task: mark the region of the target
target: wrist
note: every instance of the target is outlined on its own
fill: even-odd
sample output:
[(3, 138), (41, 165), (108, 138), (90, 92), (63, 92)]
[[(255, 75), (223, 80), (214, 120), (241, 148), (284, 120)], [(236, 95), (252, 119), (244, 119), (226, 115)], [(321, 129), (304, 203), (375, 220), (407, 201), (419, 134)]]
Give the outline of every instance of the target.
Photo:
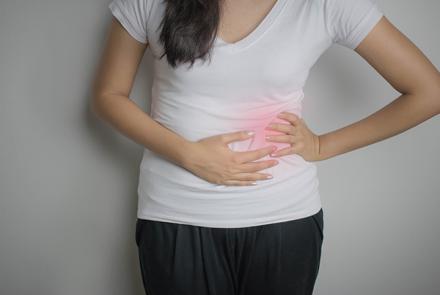
[(325, 134), (318, 136), (318, 152), (319, 158), (320, 160), (324, 160), (328, 159), (332, 157), (330, 153), (329, 154), (328, 139)]
[(193, 161), (193, 158), (195, 154), (194, 149), (196, 142), (185, 140), (179, 148), (178, 147), (179, 153), (179, 164), (184, 168), (186, 168), (190, 166)]

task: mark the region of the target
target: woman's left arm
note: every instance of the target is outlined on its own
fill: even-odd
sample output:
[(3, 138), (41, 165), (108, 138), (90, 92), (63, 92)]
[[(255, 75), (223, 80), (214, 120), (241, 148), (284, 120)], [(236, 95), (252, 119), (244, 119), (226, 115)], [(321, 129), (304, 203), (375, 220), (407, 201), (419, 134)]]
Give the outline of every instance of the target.
[(394, 89), (401, 93), (399, 97), (378, 111), (359, 121), (337, 130), (318, 136), (319, 148), (319, 160), (327, 159), (382, 140), (398, 134), (421, 123), (426, 120), (440, 113), (440, 73), (420, 50), (384, 16), (354, 51), (361, 56), (389, 82)]

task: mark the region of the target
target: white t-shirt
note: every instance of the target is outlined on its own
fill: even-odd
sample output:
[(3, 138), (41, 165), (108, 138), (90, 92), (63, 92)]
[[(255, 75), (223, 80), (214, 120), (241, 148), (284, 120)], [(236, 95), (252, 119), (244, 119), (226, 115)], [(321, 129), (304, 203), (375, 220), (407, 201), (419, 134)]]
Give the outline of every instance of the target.
[[(253, 138), (228, 144), (233, 151), (252, 150), (274, 144), (280, 149), (289, 146), (284, 143), (266, 142), (264, 135), (280, 133), (264, 129), (271, 122), (288, 123), (275, 117), (282, 111), (292, 112), (302, 117), (303, 88), (311, 68), (322, 54), (335, 42), (354, 50), (384, 14), (373, 0), (278, 0), (260, 24), (245, 38), (231, 45), (217, 37), (211, 62), (198, 60), (190, 70), (186, 63), (173, 69), (164, 57), (159, 59), (164, 49), (159, 42), (160, 26), (165, 7), (164, 1), (146, 0), (113, 0), (109, 6), (113, 15), (117, 18), (131, 36), (142, 43), (148, 42), (154, 59), (154, 75), (150, 116), (165, 127), (191, 141), (210, 136), (242, 130), (253, 130), (257, 133)], [(140, 165), (137, 218), (201, 226), (226, 228), (254, 226), (303, 218), (317, 213), (321, 208), (316, 164), (305, 160), (297, 154), (278, 157), (279, 165), (260, 171), (272, 174), (274, 179), (260, 180), (256, 186), (229, 186), (210, 183), (148, 149), (144, 149), (143, 159)], [(267, 156), (258, 160), (265, 160), (273, 157)]]

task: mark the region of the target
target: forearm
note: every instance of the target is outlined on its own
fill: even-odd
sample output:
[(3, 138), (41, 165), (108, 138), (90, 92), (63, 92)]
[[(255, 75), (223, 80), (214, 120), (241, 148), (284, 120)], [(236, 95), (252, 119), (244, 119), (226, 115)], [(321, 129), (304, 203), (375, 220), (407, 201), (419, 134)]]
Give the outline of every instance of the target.
[(407, 94), (403, 94), (381, 109), (367, 117), (361, 120), (342, 128), (319, 136), (320, 142), (320, 154), (323, 160), (366, 146), (398, 134), (417, 125), (439, 113), (438, 103), (433, 103), (436, 99), (428, 99), (423, 95)]
[(179, 165), (183, 165), (186, 149), (190, 142), (157, 122), (153, 119), (131, 100), (126, 97), (118, 95), (108, 95), (95, 98), (92, 103), (92, 108), (95, 114), (109, 123), (125, 136), (142, 145), (150, 150), (159, 154)]

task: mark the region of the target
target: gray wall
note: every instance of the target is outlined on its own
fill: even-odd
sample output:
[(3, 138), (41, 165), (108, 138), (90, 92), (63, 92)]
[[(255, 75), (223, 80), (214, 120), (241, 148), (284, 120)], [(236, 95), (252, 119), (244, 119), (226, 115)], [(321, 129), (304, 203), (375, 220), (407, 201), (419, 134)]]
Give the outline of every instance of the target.
[[(0, 130), (1, 134), (0, 169), (0, 295), (38, 294), (51, 295), (143, 294), (134, 238), (134, 229), (136, 214), (138, 165), (141, 158), (142, 148), (97, 119), (89, 112), (90, 85), (111, 16), (107, 6), (109, 1), (25, 0), (2, 0), (0, 4), (0, 104)], [(325, 218), (325, 237), (321, 267), (315, 290), (318, 295), (439, 294), (440, 234), (438, 210), (440, 206), (439, 155), (440, 115), (404, 133), (385, 141), (318, 163), (321, 192)], [(361, 58), (353, 51), (335, 45), (324, 54), (313, 69), (307, 85), (304, 115), (310, 127), (319, 134), (341, 127), (368, 115), (396, 98), (398, 93)], [(417, 44), (436, 66), (440, 67), (440, 40), (438, 36), (440, 3), (436, 1), (383, 0), (379, 2), (390, 20)], [(144, 109), (148, 109), (151, 81), (151, 55), (147, 51), (131, 97)]]

